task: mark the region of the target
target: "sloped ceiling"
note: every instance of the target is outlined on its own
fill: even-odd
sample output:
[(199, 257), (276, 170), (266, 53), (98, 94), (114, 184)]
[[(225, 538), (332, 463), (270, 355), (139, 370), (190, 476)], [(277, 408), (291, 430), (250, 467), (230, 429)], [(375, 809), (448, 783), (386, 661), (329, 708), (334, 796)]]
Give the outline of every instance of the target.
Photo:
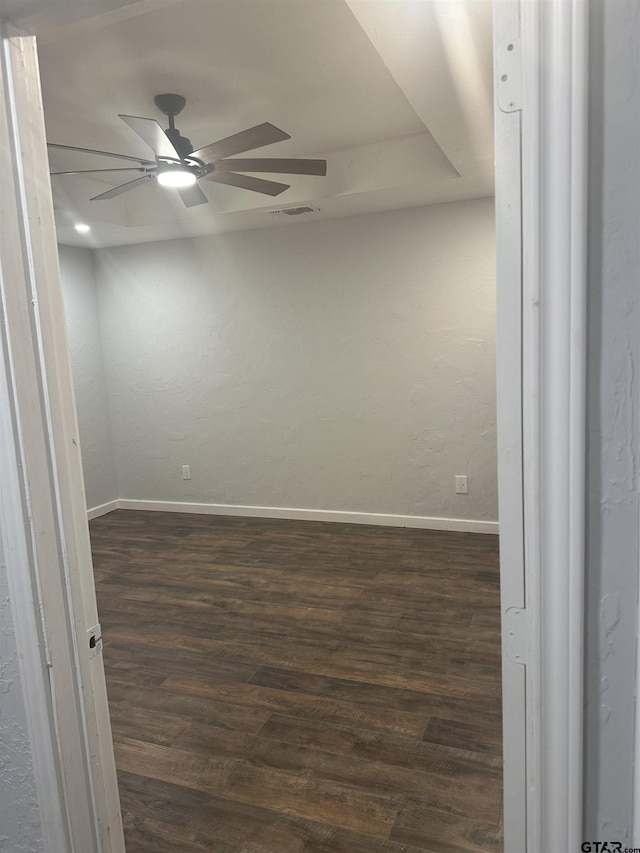
[[(150, 157), (145, 145), (118, 117), (118, 112), (166, 119), (154, 109), (153, 95), (175, 91), (187, 97), (187, 106), (175, 123), (198, 147), (267, 120), (291, 134), (290, 140), (260, 149), (256, 156), (327, 158), (328, 177), (265, 176), (291, 183), (291, 188), (275, 199), (236, 188), (201, 181), (211, 203), (186, 210), (175, 192), (150, 183), (110, 201), (90, 202), (90, 197), (128, 179), (127, 173), (102, 176), (60, 176), (51, 178), (60, 241), (80, 245), (106, 246), (278, 225), (491, 195), (493, 191), (493, 136), (491, 3), (482, 0), (154, 0), (60, 3), (31, 0), (22, 17), (38, 32), (44, 106), (48, 141)], [(50, 157), (54, 169), (99, 168), (115, 164), (97, 156), (55, 151)], [(319, 209), (299, 219), (271, 213), (277, 209), (305, 204)], [(72, 227), (79, 220), (92, 225), (89, 235), (78, 235)]]

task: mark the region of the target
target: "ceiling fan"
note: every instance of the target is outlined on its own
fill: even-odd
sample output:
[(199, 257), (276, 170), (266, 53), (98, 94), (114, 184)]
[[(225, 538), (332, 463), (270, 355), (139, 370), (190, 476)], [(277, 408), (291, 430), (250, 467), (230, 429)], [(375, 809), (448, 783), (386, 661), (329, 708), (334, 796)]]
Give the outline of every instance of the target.
[(131, 156), (66, 145), (48, 143), (49, 148), (85, 152), (135, 162), (136, 166), (51, 172), (52, 175), (62, 175), (133, 171), (142, 173), (141, 176), (93, 197), (90, 201), (110, 199), (136, 188), (153, 178), (163, 186), (176, 188), (185, 205), (191, 207), (207, 203), (208, 198), (196, 182), (203, 179), (273, 196), (279, 195), (291, 185), (239, 173), (246, 172), (257, 172), (325, 176), (327, 160), (270, 158), (256, 159), (227, 159), (238, 154), (291, 138), (289, 134), (266, 122), (195, 150), (190, 140), (182, 136), (175, 126), (174, 118), (184, 109), (186, 98), (176, 94), (164, 94), (154, 97), (155, 106), (169, 118), (169, 126), (165, 131), (155, 119), (124, 115), (119, 116), (153, 151), (155, 160), (147, 160)]

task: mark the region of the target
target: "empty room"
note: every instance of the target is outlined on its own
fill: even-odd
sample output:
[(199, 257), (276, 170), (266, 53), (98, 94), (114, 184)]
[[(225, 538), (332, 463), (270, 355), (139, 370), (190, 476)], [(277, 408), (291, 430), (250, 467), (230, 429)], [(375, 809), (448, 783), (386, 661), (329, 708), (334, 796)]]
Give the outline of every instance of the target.
[(502, 729), (496, 434), (495, 279), (492, 12), (489, 2), (362, 2), (358, 0), (166, 0), (53, 27), (38, 49), (67, 329), (78, 418), (99, 617), (95, 638), (104, 661), (125, 836), (129, 853), (237, 853), (483, 851), (502, 849)]

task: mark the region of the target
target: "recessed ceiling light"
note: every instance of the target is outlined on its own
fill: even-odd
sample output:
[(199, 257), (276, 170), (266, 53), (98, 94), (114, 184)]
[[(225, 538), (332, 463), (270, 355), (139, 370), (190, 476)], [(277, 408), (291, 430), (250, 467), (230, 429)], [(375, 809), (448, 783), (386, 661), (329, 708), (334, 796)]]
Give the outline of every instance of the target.
[(90, 226), (84, 223), (78, 223), (74, 225), (75, 230), (80, 233), (86, 233), (90, 231), (91, 230)]
[(193, 185), (196, 181), (196, 177), (192, 172), (185, 168), (181, 167), (175, 167), (160, 171), (157, 177), (158, 183), (165, 187), (182, 188)]

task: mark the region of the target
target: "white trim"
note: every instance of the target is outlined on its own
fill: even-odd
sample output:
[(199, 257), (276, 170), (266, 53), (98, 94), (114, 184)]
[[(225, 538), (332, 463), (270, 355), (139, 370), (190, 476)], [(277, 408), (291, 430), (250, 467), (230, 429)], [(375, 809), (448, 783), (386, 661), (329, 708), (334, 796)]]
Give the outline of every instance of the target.
[[(9, 227), (0, 234), (2, 266), (13, 274), (0, 276), (7, 386), (16, 439), (22, 490), (21, 523), (30, 540), (27, 547), (36, 599), (16, 598), (15, 623), (27, 626), (35, 611), (41, 623), (31, 642), (41, 640), (46, 656), (49, 697), (47, 715), (54, 728), (58, 785), (50, 772), (42, 777), (42, 736), (31, 740), (39, 794), (44, 789), (59, 797), (65, 806), (69, 841), (51, 841), (43, 819), (46, 849), (90, 853), (125, 853), (102, 658), (90, 656), (86, 635), (88, 627), (98, 624), (75, 406), (61, 292), (35, 38), (16, 36), (3, 38), (2, 61), (4, 93), (0, 132), (7, 162), (7, 178), (2, 187)], [(30, 720), (41, 712), (42, 696), (24, 691)], [(39, 675), (26, 669), (24, 684)], [(12, 520), (2, 516), (0, 522), (6, 527)], [(37, 665), (32, 655), (28, 666)]]
[(499, 528), (498, 522), (490, 521), (429, 517), (406, 515), (299, 508), (271, 507), (215, 504), (188, 502), (154, 501), (131, 499), (118, 499), (117, 504), (120, 509), (251, 517), (332, 522), (399, 527), (492, 534), (498, 534)]
[[(3, 30), (0, 71), (0, 191), (3, 201), (3, 226), (0, 230), (0, 341), (0, 470), (0, 531), (3, 538), (16, 641), (44, 848), (70, 853), (77, 830), (69, 825), (76, 815), (75, 806), (70, 808), (66, 778), (76, 773), (84, 784), (82, 764), (74, 759), (82, 754), (81, 726), (75, 704), (65, 718), (70, 737), (66, 745), (60, 731), (58, 696), (73, 693), (73, 664), (68, 643), (58, 645), (58, 628), (65, 629), (57, 533), (52, 527), (51, 469), (46, 454), (40, 385), (29, 309), (32, 273), (28, 231), (21, 182), (21, 147), (16, 133), (12, 54)], [(80, 794), (78, 823), (82, 833), (91, 804)], [(64, 748), (76, 736), (76, 756)], [(48, 616), (53, 622), (49, 631)]]
[(113, 500), (106, 503), (87, 509), (87, 518), (89, 521), (96, 518), (111, 512), (119, 508), (119, 504), (118, 500)]
[[(513, 654), (514, 643), (518, 650), (525, 649), (528, 643), (524, 551), (522, 401), (522, 225), (521, 94), (513, 84), (521, 80), (522, 49), (519, 5), (509, 0), (497, 0), (494, 4), (494, 63), (496, 172), (495, 176), (496, 216), (496, 308), (498, 477), (499, 520), (501, 525), (500, 550), (500, 590), (502, 621), (502, 699), (503, 709), (504, 851), (527, 851), (527, 764), (526, 737), (527, 731), (526, 654)], [(510, 86), (509, 97), (499, 98), (500, 87)]]
[(586, 224), (588, 0), (549, 0), (521, 3), (524, 53), (523, 62), (523, 389), (526, 594), (530, 636), (527, 675), (528, 850), (577, 851), (582, 840), (583, 757), (584, 563), (585, 506)]
[[(16, 403), (15, 372), (13, 368), (7, 306), (3, 283), (7, 279), (17, 282), (25, 273), (20, 252), (4, 251), (20, 245), (17, 217), (8, 215), (0, 232), (0, 471), (0, 527), (12, 612), (20, 618), (14, 618), (14, 628), (38, 803), (44, 850), (70, 851), (65, 794), (54, 718), (53, 699), (47, 668), (48, 653), (42, 620), (39, 615), (41, 601), (34, 531), (31, 523), (29, 484), (25, 477), (25, 453), (20, 426), (20, 415)], [(9, 135), (4, 111), (0, 109), (0, 193), (7, 209), (17, 202), (13, 194), (12, 166), (9, 146), (4, 144)], [(3, 87), (4, 71), (0, 62), (0, 92)]]

